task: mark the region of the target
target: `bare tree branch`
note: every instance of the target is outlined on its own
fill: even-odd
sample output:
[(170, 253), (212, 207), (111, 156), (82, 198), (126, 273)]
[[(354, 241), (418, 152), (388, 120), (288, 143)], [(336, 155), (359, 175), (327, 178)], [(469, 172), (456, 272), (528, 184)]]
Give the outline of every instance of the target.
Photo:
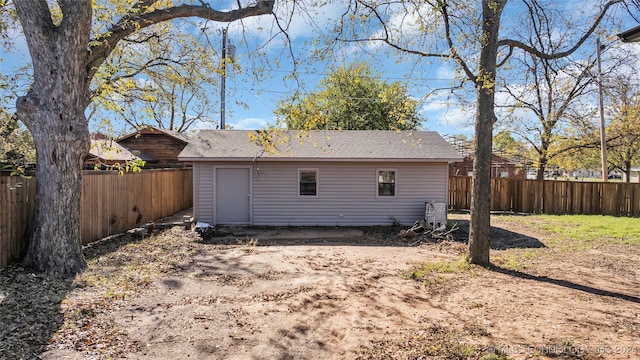
[(109, 28), (107, 37), (104, 33), (96, 41), (92, 42), (93, 46), (91, 47), (87, 67), (88, 72), (93, 75), (99, 66), (108, 56), (115, 47), (119, 41), (143, 28), (165, 21), (178, 18), (195, 17), (222, 22), (230, 22), (248, 17), (268, 14), (272, 13), (275, 2), (275, 0), (262, 0), (253, 5), (228, 11), (220, 11), (212, 9), (208, 6), (183, 5), (162, 9), (153, 10), (147, 13), (139, 13), (144, 9), (156, 1), (144, 0), (146, 1), (139, 1), (130, 12)]
[(446, 1), (442, 1), (442, 5), (439, 7), (440, 11), (443, 16), (445, 27), (445, 34), (447, 43), (450, 50), (450, 57), (456, 61), (461, 67), (470, 81), (477, 85), (477, 76), (473, 72), (468, 65), (464, 60), (458, 53), (454, 45), (452, 37), (450, 23), (450, 19), (449, 14), (447, 9), (448, 5), (447, 5)]
[[(573, 46), (566, 50), (554, 53), (549, 53), (517, 40), (511, 39), (503, 39), (498, 42), (499, 47), (519, 48), (542, 59), (556, 59), (568, 56), (575, 52), (579, 48), (583, 45), (586, 40), (590, 37), (604, 18), (609, 8), (617, 4), (625, 2), (623, 0), (611, 0), (604, 5), (596, 19), (589, 28)], [(504, 63), (507, 59), (506, 57), (502, 62)], [(510, 49), (509, 54), (513, 53)]]

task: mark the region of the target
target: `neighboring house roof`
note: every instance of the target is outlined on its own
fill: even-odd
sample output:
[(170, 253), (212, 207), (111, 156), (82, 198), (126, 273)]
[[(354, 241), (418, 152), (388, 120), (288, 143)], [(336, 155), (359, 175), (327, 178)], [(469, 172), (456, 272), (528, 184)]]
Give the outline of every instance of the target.
[(617, 35), (621, 40), (623, 42), (636, 42), (640, 41), (640, 25), (625, 31), (618, 34)]
[(259, 135), (259, 131), (235, 130), (202, 130), (179, 155), (181, 161), (209, 161), (214, 160), (223, 161), (252, 160), (256, 159), (286, 161), (303, 159), (317, 161), (328, 161), (332, 160), (349, 161), (375, 160), (437, 162), (460, 161), (463, 157), (435, 131), (399, 131), (363, 130), (341, 131), (337, 130), (299, 131), (285, 131), (275, 134), (274, 142), (276, 149), (268, 150), (251, 139)]
[(170, 130), (153, 127), (148, 127), (141, 129), (129, 134), (123, 136), (116, 141), (121, 141), (138, 135), (139, 134), (150, 134), (159, 133), (164, 134), (185, 143), (185, 144), (189, 143), (190, 139), (187, 135)]
[(153, 158), (149, 156), (133, 150), (133, 151), (119, 144), (115, 141), (106, 139), (101, 139), (97, 140), (91, 140), (91, 147), (89, 152), (90, 156), (96, 157), (108, 161), (128, 161), (141, 159), (146, 161), (153, 160)]

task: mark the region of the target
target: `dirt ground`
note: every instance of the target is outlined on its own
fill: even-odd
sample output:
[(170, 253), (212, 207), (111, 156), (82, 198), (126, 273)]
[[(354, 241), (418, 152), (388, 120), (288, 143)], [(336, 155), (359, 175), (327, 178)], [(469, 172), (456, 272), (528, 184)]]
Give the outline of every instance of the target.
[[(580, 359), (640, 358), (640, 248), (626, 245), (614, 245), (585, 250), (562, 250), (546, 246), (547, 235), (492, 217), (492, 259), (495, 267), (488, 269), (466, 265), (460, 261), (465, 245), (460, 242), (425, 242), (412, 248), (394, 234), (399, 229), (307, 229), (307, 235), (287, 229), (230, 229), (226, 236), (191, 244), (195, 250), (160, 277), (153, 277), (145, 288), (133, 294), (107, 296), (108, 304), (88, 306), (79, 299), (106, 296), (93, 293), (90, 284), (73, 288), (59, 305), (62, 313), (80, 312), (71, 324), (68, 314), (48, 341), (32, 358), (60, 359), (126, 358), (139, 359), (364, 359), (472, 358), (495, 359), (563, 358)], [(436, 264), (433, 271), (417, 280), (410, 269), (426, 262)], [(466, 238), (467, 215), (453, 215), (461, 227), (455, 237)], [(105, 253), (91, 266), (110, 265), (113, 259)], [(185, 230), (171, 229), (172, 236), (184, 236)], [(464, 264), (451, 268), (445, 264)]]

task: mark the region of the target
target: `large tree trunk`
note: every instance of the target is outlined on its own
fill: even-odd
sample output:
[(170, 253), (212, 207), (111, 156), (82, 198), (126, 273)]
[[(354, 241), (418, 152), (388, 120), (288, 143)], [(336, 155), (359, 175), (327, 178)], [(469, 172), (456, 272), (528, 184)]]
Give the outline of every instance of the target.
[(89, 80), (86, 67), (88, 55), (87, 48), (91, 26), (91, 2), (67, 0), (60, 3), (65, 12), (61, 25), (53, 24), (47, 3), (43, 1), (16, 1), (16, 7), (27, 41), (33, 62), (34, 81), (28, 94), (17, 99), (16, 107), (18, 116), (32, 132), (36, 149), (36, 210), (34, 216), (33, 229), (24, 264), (37, 270), (51, 273), (74, 274), (86, 267), (81, 248), (80, 227), (80, 201), (82, 184), (81, 173), (83, 156), (88, 152), (90, 143), (88, 126), (84, 113), (89, 101)]
[[(34, 227), (24, 264), (37, 270), (52, 273), (74, 274), (86, 267), (81, 247), (80, 220), (80, 204), (82, 184), (81, 170), (83, 157), (89, 151), (89, 133), (86, 124), (82, 124), (84, 119), (69, 119), (69, 117), (83, 116), (83, 110), (74, 110), (42, 113), (37, 115), (37, 119), (55, 126), (40, 126), (30, 127), (35, 139), (37, 165), (36, 172), (37, 185), (35, 201)], [(60, 105), (68, 103), (57, 93), (51, 98)], [(50, 131), (56, 128), (62, 131)]]
[(538, 163), (536, 180), (544, 180), (544, 174), (546, 167), (547, 162), (547, 158), (543, 156), (540, 156), (538, 159)]
[(624, 182), (628, 183), (632, 182), (630, 181), (631, 169), (631, 162), (630, 160), (624, 162), (625, 167), (624, 174), (625, 174), (624, 178)]
[(497, 57), (497, 46), (501, 13), (508, 0), (483, 0), (482, 37), (486, 42), (482, 48), (480, 56), (480, 74), (476, 83), (478, 98), (477, 112), (475, 126), (474, 148), (475, 152), (473, 172), (471, 204), (471, 216), (469, 236), (469, 259), (472, 263), (485, 266), (489, 265), (490, 233), (491, 174), (492, 142), (492, 130), (496, 119), (494, 107), (495, 84)]
[(40, 271), (71, 274), (81, 271), (86, 266), (81, 249), (80, 224), (80, 203), (82, 184), (81, 173), (83, 156), (88, 152), (90, 143), (88, 126), (84, 113), (90, 102), (90, 81), (97, 70), (119, 41), (143, 27), (177, 18), (194, 16), (212, 20), (228, 22), (243, 18), (272, 13), (274, 0), (261, 0), (252, 5), (226, 11), (216, 11), (204, 2), (199, 6), (187, 4), (160, 9), (154, 9), (155, 1), (134, 1), (129, 13), (114, 23), (106, 35), (101, 36), (99, 41), (90, 42), (92, 22), (92, 0), (56, 0), (59, 12), (52, 14), (47, 0), (15, 0), (15, 5), (29, 49), (33, 66), (33, 84), (28, 94), (18, 98), (16, 107), (18, 116), (33, 134), (37, 155), (37, 171), (36, 209), (31, 240), (23, 263)]

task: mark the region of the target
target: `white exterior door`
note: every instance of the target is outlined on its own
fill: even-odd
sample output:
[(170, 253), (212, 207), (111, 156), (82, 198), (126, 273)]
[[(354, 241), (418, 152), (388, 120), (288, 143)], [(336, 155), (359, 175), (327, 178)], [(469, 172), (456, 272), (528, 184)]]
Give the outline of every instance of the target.
[(250, 172), (249, 168), (216, 168), (215, 173), (215, 204), (216, 224), (250, 224)]

